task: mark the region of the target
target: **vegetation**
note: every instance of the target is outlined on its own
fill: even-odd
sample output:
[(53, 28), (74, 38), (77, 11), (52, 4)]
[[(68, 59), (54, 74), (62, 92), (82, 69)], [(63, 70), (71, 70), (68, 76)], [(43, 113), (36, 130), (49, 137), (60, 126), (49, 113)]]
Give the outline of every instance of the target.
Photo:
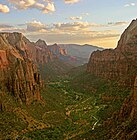
[[(112, 115), (113, 112), (117, 111), (120, 107), (124, 99), (131, 92), (127, 89), (119, 88), (115, 82), (108, 82), (104, 80), (89, 74), (85, 72), (85, 65), (77, 68), (72, 69), (69, 73), (65, 74), (65, 77), (49, 79), (45, 84), (45, 87), (41, 93), (42, 97), (42, 101), (38, 102), (34, 102), (29, 106), (24, 105), (20, 107), (13, 104), (13, 108), (21, 108), (15, 112), (11, 115), (9, 111), (5, 111), (0, 117), (2, 123), (1, 126), (1, 130), (7, 130), (7, 132), (2, 134), (4, 138), (9, 132), (9, 136), (13, 135), (13, 131), (15, 136), (23, 139), (46, 140), (60, 140), (75, 139), (73, 140), (79, 139), (90, 138), (91, 134), (94, 135), (94, 129), (98, 126), (105, 120)], [(8, 116), (7, 120), (5, 116)], [(130, 124), (126, 126), (130, 127)], [(11, 128), (9, 124), (13, 127)], [(7, 122), (7, 125), (4, 124)]]

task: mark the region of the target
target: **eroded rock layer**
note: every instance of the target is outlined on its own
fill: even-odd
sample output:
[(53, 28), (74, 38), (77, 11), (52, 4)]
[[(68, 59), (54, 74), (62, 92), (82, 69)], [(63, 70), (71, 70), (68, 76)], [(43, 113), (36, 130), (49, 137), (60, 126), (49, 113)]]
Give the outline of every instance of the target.
[[(107, 139), (128, 140), (136, 140), (137, 138), (137, 19), (133, 20), (129, 26), (124, 32), (121, 37), (119, 41), (116, 49), (109, 49), (101, 51), (97, 51), (92, 54), (91, 55), (88, 65), (87, 70), (90, 73), (99, 77), (112, 81), (117, 81), (119, 85), (121, 85), (125, 87), (126, 88), (130, 87), (132, 93), (127, 97), (125, 99), (119, 111), (113, 114), (111, 118), (107, 119), (103, 124), (101, 129), (103, 137), (103, 139)], [(100, 136), (99, 139), (101, 139)]]
[(40, 89), (42, 85), (41, 79), (36, 66), (32, 61), (31, 59), (31, 55), (28, 50), (28, 46), (21, 39), (25, 37), (22, 34), (18, 33), (1, 33), (0, 36), (0, 85), (1, 91), (5, 91), (8, 92), (14, 96), (16, 100), (17, 100), (22, 104), (23, 102), (27, 104), (29, 104), (34, 100), (40, 100), (41, 98), (40, 93)]
[(124, 32), (119, 40), (117, 48), (113, 50), (114, 49), (109, 49), (101, 51), (97, 51), (91, 54), (90, 60), (89, 60), (88, 64), (87, 71), (97, 76), (110, 80), (119, 81), (120, 86), (121, 85), (128, 86), (133, 86), (134, 81), (135, 77), (137, 74), (137, 20), (133, 20), (131, 24), (129, 26)]

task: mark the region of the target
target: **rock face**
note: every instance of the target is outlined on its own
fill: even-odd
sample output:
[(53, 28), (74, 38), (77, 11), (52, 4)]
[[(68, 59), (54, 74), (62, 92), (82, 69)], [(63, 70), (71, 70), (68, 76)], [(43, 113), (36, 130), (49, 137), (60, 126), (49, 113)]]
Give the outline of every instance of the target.
[(104, 122), (103, 126), (104, 138), (104, 139), (108, 139), (129, 140), (136, 140), (137, 138), (137, 120), (136, 122), (137, 114), (137, 19), (133, 20), (129, 26), (124, 32), (121, 37), (119, 41), (116, 49), (109, 49), (101, 51), (97, 51), (92, 54), (91, 55), (88, 65), (87, 70), (90, 73), (97, 76), (108, 80), (112, 80), (117, 81), (119, 85), (121, 85), (125, 87), (130, 87), (132, 90), (132, 94), (126, 98), (122, 106), (119, 111), (119, 112), (113, 114), (112, 118), (110, 118)]
[(60, 47), (56, 44), (52, 45), (47, 45), (45, 42), (45, 41), (39, 39), (35, 44), (36, 52), (36, 58), (34, 58), (35, 62), (40, 64), (44, 64), (50, 62), (48, 61), (52, 61), (56, 59), (62, 59), (60, 58), (65, 57), (66, 59), (67, 55), (67, 54), (65, 50)]
[(1, 33), (1, 36), (3, 36), (3, 41), (0, 41), (0, 42), (2, 46), (2, 42), (4, 42), (7, 47), (11, 46), (24, 58), (26, 58), (32, 60), (33, 62), (43, 64), (48, 62), (58, 57), (64, 56), (68, 55), (67, 54), (64, 49), (63, 49), (56, 44), (52, 45), (47, 45), (44, 40), (39, 39), (36, 43), (32, 42), (29, 41), (23, 34), (19, 33)]
[(137, 76), (135, 79), (133, 91), (133, 94), (132, 94), (126, 98), (120, 110), (120, 111), (115, 114), (113, 114), (112, 118), (111, 118), (104, 122), (103, 126), (103, 130), (106, 130), (105, 135), (105, 139), (112, 139), (114, 138), (120, 140), (136, 140), (137, 138), (137, 106)]
[[(36, 65), (31, 61), (32, 55), (28, 52), (32, 50), (30, 49), (29, 48), (29, 43), (31, 44), (22, 34), (18, 33), (1, 33), (0, 36), (0, 85), (1, 91), (3, 91), (10, 92), (15, 98), (17, 100), (22, 104), (23, 102), (27, 104), (29, 104), (34, 100), (40, 100), (41, 98), (40, 93), (40, 89), (42, 85), (40, 76), (37, 69)], [(28, 41), (28, 45), (27, 43)]]
[(137, 20), (133, 20), (131, 24), (129, 26), (124, 32), (119, 40), (117, 48), (113, 50), (114, 49), (109, 49), (101, 51), (97, 51), (91, 54), (90, 60), (89, 60), (87, 68), (87, 71), (97, 76), (110, 80), (119, 81), (120, 86), (121, 85), (128, 86), (133, 86), (134, 81), (135, 77), (137, 74)]
[(49, 45), (48, 47), (51, 52), (56, 56), (60, 56), (61, 55), (66, 56), (67, 54), (66, 50), (61, 48), (61, 47), (56, 44), (52, 44), (54, 45)]
[(56, 59), (65, 61), (69, 61), (70, 57), (71, 56), (68, 56), (65, 50), (60, 47), (56, 44), (48, 46), (43, 40), (39, 39), (36, 43), (32, 42), (31, 42), (24, 36), (20, 33), (15, 32), (13, 33), (0, 33), (0, 80), (1, 90), (3, 91), (7, 91), (13, 94), (20, 103), (26, 102), (24, 103), (29, 104), (34, 100), (41, 100), (40, 91), (42, 85), (41, 78), (40, 74), (38, 72), (37, 67), (40, 66), (39, 68), (45, 71), (46, 68), (42, 66), (48, 63), (48, 62), (53, 61)]
[(123, 118), (121, 119), (126, 118), (124, 119), (130, 118), (132, 120), (136, 120), (137, 116), (137, 76), (135, 79), (133, 91), (133, 94), (131, 95), (126, 99), (125, 100), (119, 114), (119, 118)]
[(133, 105), (132, 110), (130, 115), (132, 119), (136, 119), (137, 117), (137, 76), (135, 79), (134, 87), (133, 100)]

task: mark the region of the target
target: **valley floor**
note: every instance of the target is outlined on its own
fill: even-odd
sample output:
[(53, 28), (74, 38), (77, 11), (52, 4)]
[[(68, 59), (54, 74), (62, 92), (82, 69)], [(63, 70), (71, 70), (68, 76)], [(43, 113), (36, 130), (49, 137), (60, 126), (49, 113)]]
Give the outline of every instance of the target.
[[(94, 134), (94, 129), (102, 123), (102, 121), (111, 116), (113, 112), (119, 109), (125, 97), (129, 94), (128, 90), (119, 89), (114, 83), (106, 83), (106, 81), (98, 79), (95, 77), (82, 72), (75, 74), (70, 77), (64, 79), (58, 80), (53, 80), (45, 83), (45, 87), (41, 94), (42, 96), (42, 101), (38, 102), (33, 102), (29, 107), (23, 106), (17, 106), (17, 104), (11, 103), (12, 107), (10, 111), (4, 112), (0, 114), (1, 139), (22, 139), (45, 140), (71, 140), (69, 139), (75, 140), (79, 139), (83, 140), (84, 139), (95, 139), (91, 136)], [(122, 95), (118, 93), (125, 93)], [(91, 79), (91, 81), (88, 80)]]

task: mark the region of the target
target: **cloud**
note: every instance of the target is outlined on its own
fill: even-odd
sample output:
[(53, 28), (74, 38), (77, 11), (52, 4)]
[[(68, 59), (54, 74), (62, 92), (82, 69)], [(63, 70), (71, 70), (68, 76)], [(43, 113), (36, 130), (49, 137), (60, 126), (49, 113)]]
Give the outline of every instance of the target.
[(79, 2), (81, 0), (64, 0), (66, 4), (73, 4)]
[(113, 26), (121, 26), (126, 25), (130, 22), (123, 21), (119, 21), (121, 22), (109, 22), (108, 25)]
[(43, 13), (55, 12), (55, 8), (54, 3), (48, 3), (48, 5), (44, 8), (43, 8), (42, 12), (43, 10)]
[(34, 8), (39, 10), (43, 12), (42, 13), (48, 14), (46, 13), (54, 12), (55, 11), (55, 7), (53, 2), (49, 0), (37, 1), (39, 0), (19, 0), (21, 1), (17, 0), (8, 0), (10, 3), (14, 5), (15, 9), (21, 10), (25, 10), (31, 8), (31, 9)]
[(89, 16), (89, 13), (82, 13), (83, 16)]
[(63, 30), (68, 30), (68, 29), (73, 31), (78, 30), (90, 30), (90, 28), (96, 27), (100, 27), (104, 26), (104, 25), (93, 23), (78, 21), (80, 22), (74, 22), (62, 23), (54, 24), (56, 28)]
[(137, 5), (134, 3), (129, 4), (132, 6), (133, 6)]
[(128, 3), (130, 4), (125, 4), (124, 7), (136, 6), (135, 5), (137, 4), (133, 3)]
[[(80, 44), (85, 43), (89, 43), (94, 45), (94, 43), (96, 43), (95, 45), (101, 45), (102, 47), (103, 43), (101, 42), (107, 43), (108, 39), (109, 41), (109, 42), (108, 47), (112, 47), (110, 46), (109, 45), (111, 44), (111, 40), (113, 40), (113, 44), (115, 44), (114, 40), (118, 39), (120, 35), (120, 34), (118, 31), (114, 30), (108, 30), (108, 28), (103, 30), (102, 31), (102, 27), (106, 26), (112, 28), (111, 25), (105, 24), (107, 25), (98, 24), (94, 23), (82, 22), (75, 22), (59, 23), (49, 24), (41, 23), (40, 21), (34, 20), (35, 21), (28, 22), (24, 24), (21, 24), (14, 26), (4, 24), (0, 24), (0, 31), (13, 32), (13, 31), (22, 32), (33, 41), (35, 41), (40, 38), (48, 41), (48, 43), (78, 43)], [(117, 23), (113, 23), (113, 25), (115, 24), (120, 25), (123, 23), (121, 22), (115, 22)], [(113, 48), (114, 46), (114, 45), (112, 46)], [(101, 26), (101, 31), (100, 29)], [(97, 31), (96, 29), (97, 27)]]
[[(69, 32), (69, 33), (56, 32), (42, 33), (43, 32), (36, 34), (30, 34), (26, 35), (33, 41), (35, 41), (39, 38), (46, 40), (47, 42), (51, 44), (54, 43), (70, 43), (85, 44), (89, 43), (95, 45), (111, 47), (114, 47), (115, 44), (117, 39), (118, 39), (120, 35), (121, 34), (116, 31), (107, 30), (103, 31), (91, 31), (79, 32), (74, 34)], [(106, 43), (109, 42), (109, 44)], [(113, 44), (113, 45), (111, 44), (112, 42)]]
[[(20, 24), (16, 25), (16, 27), (21, 28), (23, 28), (28, 33), (41, 33), (41, 32), (43, 33), (48, 32), (48, 34), (54, 33), (61, 34), (72, 34), (74, 35), (79, 34), (77, 35), (82, 34), (89, 34), (93, 33), (93, 30), (96, 34), (98, 31), (98, 36), (99, 34), (104, 28), (105, 27), (107, 27), (106, 30), (110, 29), (108, 28), (112, 29), (112, 27), (117, 26), (122, 26), (128, 24), (128, 22), (120, 21), (122, 22), (110, 22), (107, 24), (100, 24), (85, 22), (80, 21), (74, 22), (58, 23), (49, 24), (41, 23), (40, 21), (34, 20), (33, 21), (25, 23), (26, 24)], [(0, 24), (0, 28), (9, 28), (14, 27), (9, 25)]]
[[(26, 24), (20, 24), (16, 25), (16, 27), (23, 28), (27, 31), (25, 32), (31, 32), (29, 33), (37, 32), (35, 33), (44, 32), (48, 32), (50, 35), (50, 33), (67, 34), (81, 34), (79, 33), (85, 34), (83, 33), (90, 34), (92, 30), (92, 34), (94, 29), (95, 32), (96, 30), (99, 31), (101, 27), (101, 31), (103, 26), (104, 27), (118, 26), (128, 23), (126, 22), (121, 22), (109, 23), (105, 25), (101, 24), (92, 23), (79, 21), (75, 22), (58, 23), (49, 24), (41, 23), (40, 21), (34, 20), (33, 21), (25, 23)], [(0, 28), (5, 27), (11, 27), (13, 26), (7, 25), (0, 25)]]
[(71, 23), (67, 22), (69, 23), (60, 23), (54, 24), (54, 27), (57, 31), (58, 30), (66, 32), (71, 31), (73, 32), (81, 30), (88, 30), (89, 28), (89, 26), (90, 28), (92, 24), (91, 24), (87, 22), (71, 22), (73, 23), (69, 22)]
[(39, 32), (41, 30), (46, 30), (47, 28), (47, 26), (46, 25), (41, 23), (41, 22), (34, 20), (34, 21), (27, 23), (27, 31), (30, 32)]
[[(56, 10), (54, 2), (54, 0), (6, 0), (11, 4), (12, 4), (13, 9), (16, 10), (20, 10), (35, 9), (40, 10), (42, 13), (47, 14), (53, 12), (57, 11)], [(77, 3), (81, 0), (64, 0), (65, 4), (72, 4)], [(1, 10), (0, 8), (0, 13), (1, 11), (3, 12), (6, 10)], [(8, 8), (7, 11), (9, 11)], [(7, 5), (2, 5), (5, 6)], [(9, 7), (4, 7), (7, 8)]]
[[(106, 43), (108, 39), (109, 40), (113, 39), (113, 40), (118, 38), (120, 34), (118, 31), (112, 30), (105, 30), (99, 31), (101, 30), (95, 31), (94, 28), (95, 26), (96, 28), (104, 26), (105, 25), (95, 24), (97, 23), (80, 22), (56, 23), (51, 25), (41, 24), (43, 23), (36, 21), (32, 21), (34, 22), (27, 23), (27, 31), (28, 31), (27, 35), (32, 41), (36, 41), (39, 37), (48, 41), (48, 43), (56, 43), (54, 42), (61, 43), (91, 43), (91, 44), (95, 42), (97, 43), (97, 39), (101, 44), (101, 40), (106, 40)], [(110, 45), (109, 47), (111, 47)]]
[(4, 28), (2, 29), (7, 28), (12, 28), (13, 26), (5, 24), (0, 24), (0, 27), (1, 29)]
[(65, 19), (74, 20), (82, 20), (84, 18), (82, 17), (89, 16), (89, 13), (82, 13), (81, 16), (72, 16), (68, 18)]
[(34, 0), (19, 0), (21, 1), (17, 0), (8, 0), (9, 2), (15, 5), (17, 9), (26, 9), (35, 4), (37, 2)]
[(77, 17), (79, 16), (75, 17), (69, 17), (70, 20), (82, 20), (82, 16)]
[(37, 9), (41, 9), (41, 10), (46, 6), (43, 4), (39, 3), (35, 3), (35, 4), (30, 7), (32, 7)]
[(20, 28), (18, 28), (14, 26), (6, 24), (0, 24), (0, 32), (20, 32), (25, 33), (26, 31), (26, 29)]
[(4, 13), (8, 13), (10, 10), (7, 5), (0, 4), (0, 12)]

